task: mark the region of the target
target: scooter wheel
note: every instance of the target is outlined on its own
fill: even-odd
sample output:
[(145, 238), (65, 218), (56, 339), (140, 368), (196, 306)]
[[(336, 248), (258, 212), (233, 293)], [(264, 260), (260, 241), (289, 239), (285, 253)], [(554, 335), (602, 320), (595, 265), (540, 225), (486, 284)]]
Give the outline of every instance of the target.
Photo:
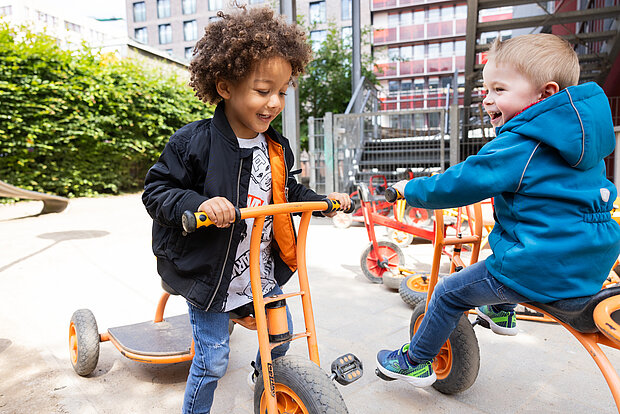
[(419, 274), (412, 274), (401, 281), (400, 285), (398, 289), (402, 300), (407, 304), (414, 308), (420, 303), (426, 300), (428, 289), (428, 279)]
[[(466, 315), (462, 314), (456, 327), (433, 361), (433, 368), (438, 380), (432, 385), (435, 389), (442, 393), (451, 395), (465, 391), (472, 386), (477, 377), (480, 364), (480, 356), (478, 342), (473, 328)], [(412, 337), (419, 327), (425, 314), (425, 303), (423, 302), (417, 305), (412, 314), (410, 325), (410, 337)]]
[(89, 375), (95, 368), (98, 362), (99, 354), (99, 347), (100, 339), (97, 324), (93, 313), (87, 309), (81, 309), (74, 312), (71, 319), (69, 330), (69, 343), (71, 364), (78, 375), (83, 376)]
[[(274, 386), (275, 390), (278, 412), (282, 413), (335, 414), (348, 414), (348, 410), (340, 393), (328, 375), (317, 365), (307, 358), (287, 355), (273, 360)], [(267, 406), (267, 399), (264, 386), (263, 373), (261, 372), (256, 382), (254, 397), (254, 414), (265, 414)]]
[(379, 260), (385, 260), (388, 266), (393, 270), (397, 271), (400, 264), (405, 264), (405, 257), (401, 249), (395, 243), (384, 241), (378, 241), (378, 259), (370, 252), (373, 252), (373, 246), (371, 243), (361, 255), (360, 263), (363, 273), (371, 282), (380, 284), (383, 283), (383, 275), (387, 272), (391, 271), (380, 266)]

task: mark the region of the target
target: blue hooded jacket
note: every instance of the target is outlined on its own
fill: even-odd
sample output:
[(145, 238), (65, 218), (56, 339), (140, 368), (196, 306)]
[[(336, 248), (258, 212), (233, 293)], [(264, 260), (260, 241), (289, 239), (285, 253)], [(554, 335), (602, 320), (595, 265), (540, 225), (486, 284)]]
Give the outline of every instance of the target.
[(614, 150), (615, 138), (608, 100), (601, 88), (593, 82), (569, 87), (528, 108), (497, 129), (495, 138), (474, 155), (438, 175), (411, 180), (406, 186), (404, 196), (411, 206), (436, 209), (467, 205), (495, 196), (495, 225), (489, 239), (493, 254), (485, 260), (490, 273), (502, 283), (533, 301), (548, 302), (566, 298), (592, 295), (599, 291), (620, 252), (620, 226), (612, 220), (610, 212), (616, 197), (616, 188), (605, 176), (604, 158)]

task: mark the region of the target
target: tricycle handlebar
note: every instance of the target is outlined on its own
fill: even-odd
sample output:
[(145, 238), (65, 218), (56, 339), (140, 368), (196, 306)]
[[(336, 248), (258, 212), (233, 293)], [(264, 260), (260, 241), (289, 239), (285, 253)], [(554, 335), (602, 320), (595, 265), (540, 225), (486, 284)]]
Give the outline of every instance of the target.
[(385, 191), (384, 195), (387, 202), (392, 203), (393, 203), (400, 199), (404, 199), (404, 197), (396, 188), (392, 187), (388, 187)]
[[(325, 199), (322, 201), (275, 204), (271, 204), (263, 206), (244, 208), (240, 209), (235, 207), (235, 223), (243, 219), (276, 214), (312, 211), (321, 211), (325, 213), (330, 213), (334, 211), (343, 211), (339, 201), (331, 199)], [(213, 224), (205, 212), (198, 212), (184, 211), (182, 218), (182, 223), (185, 233), (192, 233), (201, 227), (207, 227)], [(348, 213), (353, 212), (355, 208), (352, 203), (350, 208), (343, 212)]]

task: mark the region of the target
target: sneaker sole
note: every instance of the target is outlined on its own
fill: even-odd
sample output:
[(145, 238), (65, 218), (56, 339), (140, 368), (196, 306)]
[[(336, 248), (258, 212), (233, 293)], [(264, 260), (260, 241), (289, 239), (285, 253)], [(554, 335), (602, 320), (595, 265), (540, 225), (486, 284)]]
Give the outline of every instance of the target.
[(517, 335), (518, 331), (517, 327), (511, 328), (501, 327), (493, 322), (489, 316), (476, 309), (477, 315), (488, 322), (491, 330), (496, 334), (500, 335), (509, 336), (513, 336)]
[(381, 373), (390, 378), (407, 382), (417, 387), (422, 387), (420, 388), (431, 386), (436, 380), (436, 374), (433, 372), (431, 376), (423, 378), (419, 378), (395, 373), (386, 369), (377, 360), (377, 367)]

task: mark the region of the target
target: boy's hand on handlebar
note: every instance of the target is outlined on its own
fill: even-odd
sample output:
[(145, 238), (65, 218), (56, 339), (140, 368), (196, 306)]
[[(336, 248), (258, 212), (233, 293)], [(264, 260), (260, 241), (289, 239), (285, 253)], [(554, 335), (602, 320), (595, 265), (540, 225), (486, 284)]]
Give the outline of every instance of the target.
[(199, 206), (198, 211), (204, 212), (217, 228), (228, 228), (235, 220), (235, 209), (232, 203), (227, 199), (223, 197), (214, 197), (204, 202)]
[(404, 192), (406, 184), (410, 181), (408, 180), (402, 180), (392, 185), (392, 187), (396, 189), (401, 195), (404, 195)]
[[(350, 208), (351, 204), (351, 200), (348, 194), (344, 193), (341, 193), (333, 192), (329, 194), (328, 193), (327, 198), (331, 199), (336, 200), (340, 202), (341, 208), (344, 212)], [(330, 213), (322, 213), (327, 217), (332, 217), (336, 215), (338, 211), (334, 211)]]

